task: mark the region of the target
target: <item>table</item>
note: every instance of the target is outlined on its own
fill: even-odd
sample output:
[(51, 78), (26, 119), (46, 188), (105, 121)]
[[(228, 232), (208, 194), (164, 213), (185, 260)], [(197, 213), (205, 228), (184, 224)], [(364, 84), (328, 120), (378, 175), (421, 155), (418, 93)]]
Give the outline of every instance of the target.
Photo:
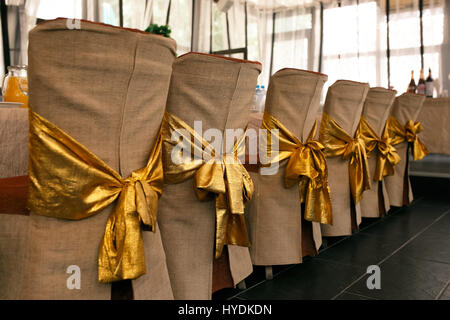
[(450, 155), (450, 98), (427, 98), (424, 103), (423, 107), (417, 119), (422, 124), (423, 130), (419, 135), (420, 140), (424, 143), (430, 153), (437, 154), (443, 154)]
[(8, 108), (0, 107), (0, 179), (4, 178), (27, 175), (28, 170), (28, 109), (20, 108)]

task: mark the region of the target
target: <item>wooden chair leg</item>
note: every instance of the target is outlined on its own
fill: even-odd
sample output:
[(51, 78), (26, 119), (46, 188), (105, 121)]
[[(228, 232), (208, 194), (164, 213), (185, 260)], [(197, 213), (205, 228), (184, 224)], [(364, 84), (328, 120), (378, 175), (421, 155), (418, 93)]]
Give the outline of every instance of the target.
[(247, 288), (245, 280), (243, 280), (237, 284), (237, 288), (240, 290), (244, 290), (247, 289)]
[(266, 266), (265, 269), (265, 274), (266, 280), (272, 280), (273, 278), (273, 271), (272, 266)]
[(328, 239), (325, 237), (323, 237), (322, 240), (322, 249), (323, 249), (327, 248), (328, 244)]

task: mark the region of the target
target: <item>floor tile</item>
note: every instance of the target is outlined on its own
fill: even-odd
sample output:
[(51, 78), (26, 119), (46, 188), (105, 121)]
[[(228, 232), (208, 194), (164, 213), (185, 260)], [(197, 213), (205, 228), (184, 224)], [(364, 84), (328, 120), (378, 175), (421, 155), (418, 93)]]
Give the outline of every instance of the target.
[(366, 282), (369, 275), (363, 278), (346, 291), (350, 293), (354, 293), (378, 299), (395, 300), (401, 299), (410, 300), (418, 299), (431, 300), (435, 299), (447, 283), (450, 277), (450, 264), (439, 263), (421, 259), (416, 259), (400, 255), (395, 255), (380, 266), (381, 272), (381, 289), (368, 290)]
[(447, 210), (440, 207), (418, 203), (411, 207), (406, 208), (392, 215), (385, 218), (382, 222), (368, 228), (360, 231), (363, 234), (372, 234), (384, 237), (387, 239), (396, 239), (405, 242), (429, 225), (447, 211)]
[(302, 264), (296, 266), (276, 276), (273, 280), (265, 282), (239, 295), (239, 297), (250, 299), (278, 299), (295, 300), (299, 299), (303, 300), (330, 299), (340, 292), (350, 283), (360, 276), (362, 271), (360, 267), (346, 265), (313, 258)]
[(352, 265), (358, 265), (366, 268), (367, 266), (378, 263), (400, 247), (404, 242), (400, 239), (396, 238), (392, 239), (388, 237), (379, 236), (375, 233), (362, 233), (360, 232), (348, 238), (331, 248), (320, 253), (316, 258)]
[(450, 300), (450, 286), (449, 284), (439, 298), (439, 300)]
[[(447, 218), (438, 221), (399, 251), (398, 255), (406, 256), (408, 257), (433, 261), (450, 264), (450, 224), (448, 224), (450, 217), (450, 213), (444, 217)], [(443, 232), (447, 223), (447, 231)]]
[(344, 293), (340, 295), (335, 299), (338, 300), (376, 300), (376, 299), (356, 294), (345, 292)]

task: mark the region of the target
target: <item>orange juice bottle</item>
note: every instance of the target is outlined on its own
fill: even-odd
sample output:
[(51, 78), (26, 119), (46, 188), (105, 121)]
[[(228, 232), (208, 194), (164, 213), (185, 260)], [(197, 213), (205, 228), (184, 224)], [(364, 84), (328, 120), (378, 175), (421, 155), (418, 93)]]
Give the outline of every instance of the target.
[(23, 103), (23, 108), (28, 108), (28, 86), (26, 74), (26, 66), (8, 66), (8, 73), (3, 81), (2, 90), (3, 96), (5, 102), (16, 102)]

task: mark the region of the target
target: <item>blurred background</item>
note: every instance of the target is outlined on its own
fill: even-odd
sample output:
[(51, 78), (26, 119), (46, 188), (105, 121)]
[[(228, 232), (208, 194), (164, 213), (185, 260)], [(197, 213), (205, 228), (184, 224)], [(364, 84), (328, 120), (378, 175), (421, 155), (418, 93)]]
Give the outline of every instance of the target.
[(430, 69), (435, 85), (434, 97), (447, 95), (450, 88), (450, 51), (449, 28), (450, 0), (327, 0), (321, 1), (301, 0), (140, 0), (1, 0), (2, 47), (0, 61), (0, 71), (5, 75), (5, 65), (27, 65), (27, 33), (39, 21), (61, 17), (90, 20), (118, 26), (145, 30), (149, 24), (169, 25), (172, 31), (171, 36), (178, 42), (177, 54), (194, 51), (220, 54), (240, 58), (259, 61), (264, 65), (258, 84), (267, 86), (269, 76), (282, 68), (289, 67), (318, 71), (329, 75), (328, 85), (339, 79), (367, 82), (372, 86), (392, 87), (401, 93), (406, 91), (413, 71), (415, 82), (418, 82), (421, 68), (427, 78)]

